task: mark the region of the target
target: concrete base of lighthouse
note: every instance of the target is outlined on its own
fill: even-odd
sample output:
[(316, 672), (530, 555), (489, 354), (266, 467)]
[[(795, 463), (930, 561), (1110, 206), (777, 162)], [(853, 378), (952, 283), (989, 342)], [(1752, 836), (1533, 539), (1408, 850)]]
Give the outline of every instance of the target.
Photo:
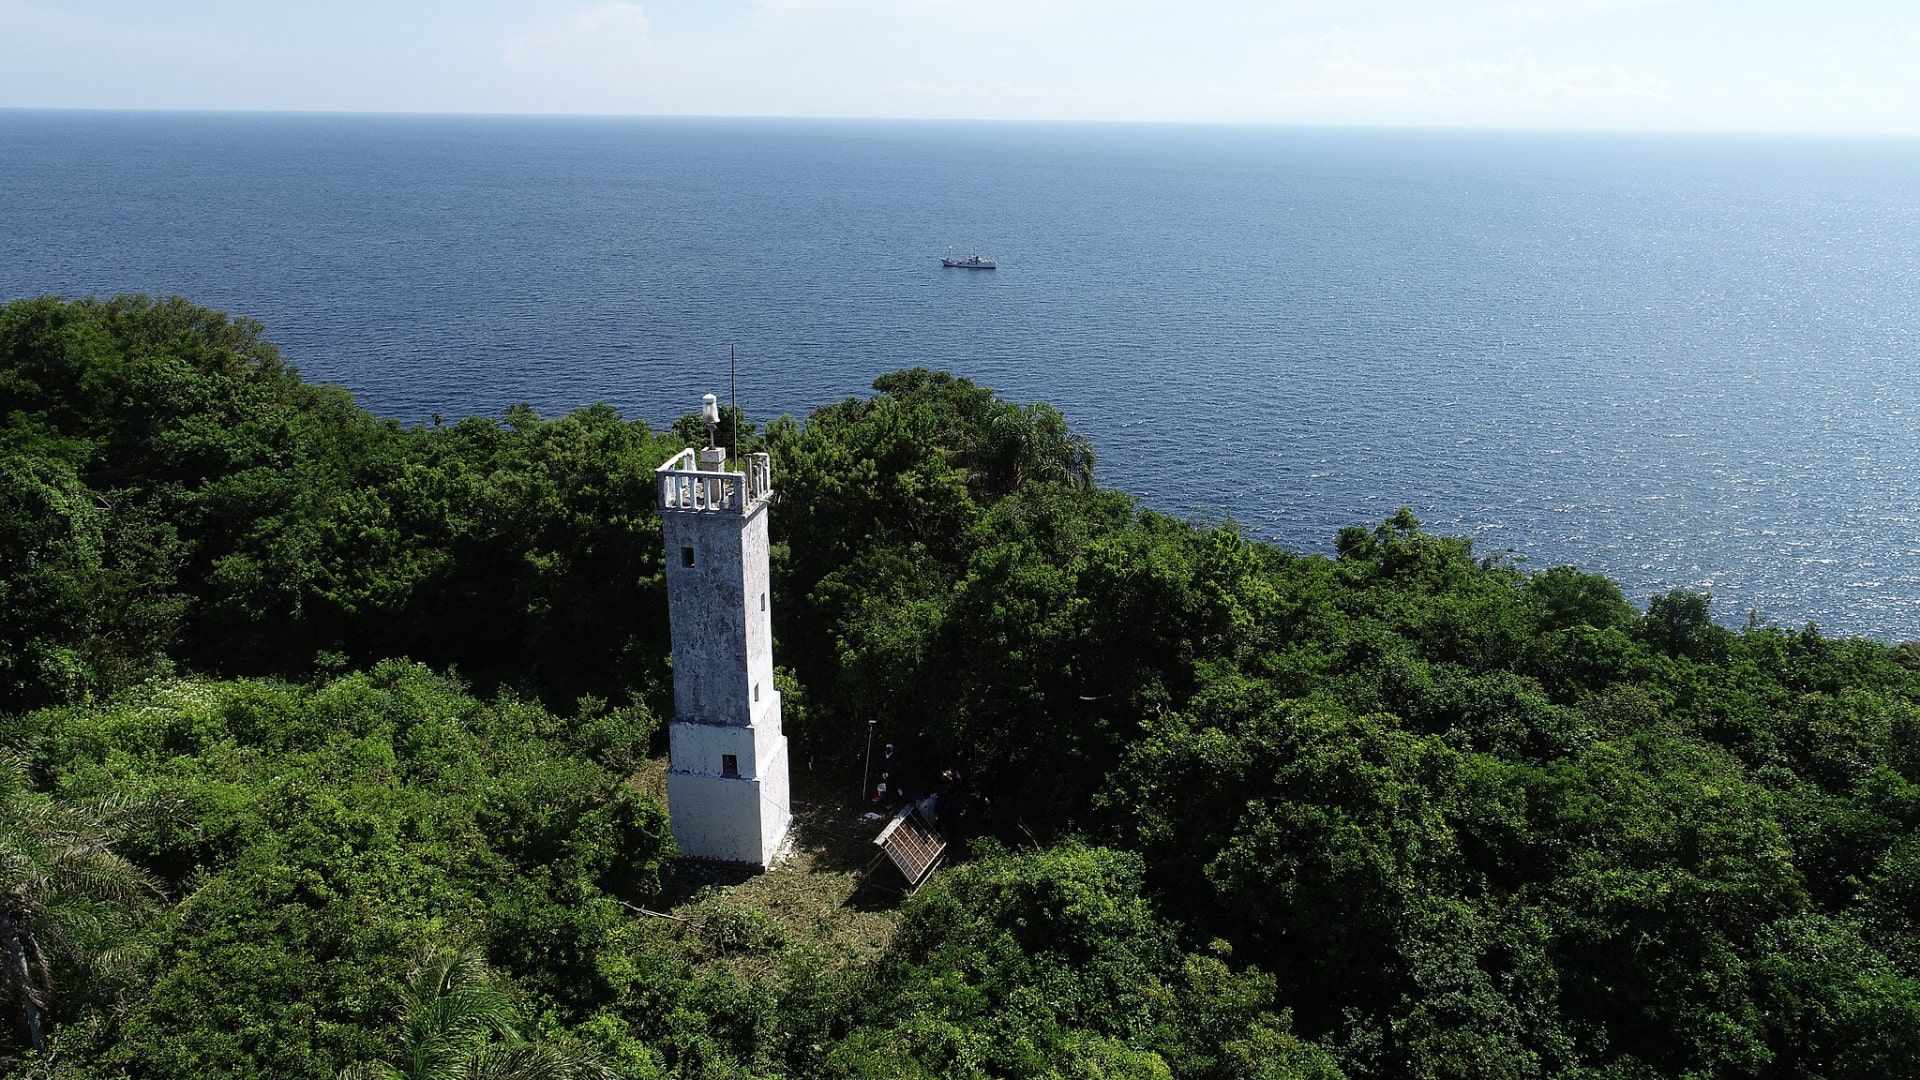
[(669, 813), (674, 837), (684, 857), (768, 867), (779, 853), (791, 826), (786, 740), (780, 729), (778, 694), (757, 724), (741, 725), (679, 720), (669, 726), (671, 767), (667, 779)]

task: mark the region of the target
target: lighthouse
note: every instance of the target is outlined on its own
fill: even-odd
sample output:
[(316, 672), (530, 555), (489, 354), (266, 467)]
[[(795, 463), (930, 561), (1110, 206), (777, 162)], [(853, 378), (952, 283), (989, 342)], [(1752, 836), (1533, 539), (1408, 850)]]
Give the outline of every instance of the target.
[(768, 513), (772, 490), (769, 455), (749, 454), (736, 472), (712, 437), (720, 415), (714, 394), (702, 399), (709, 435), (707, 449), (683, 451), (657, 470), (658, 502), (665, 548), (676, 713), (670, 727), (669, 810), (673, 835), (684, 856), (767, 867), (777, 854), (791, 824), (786, 740), (781, 729), (781, 697), (774, 685), (769, 583)]

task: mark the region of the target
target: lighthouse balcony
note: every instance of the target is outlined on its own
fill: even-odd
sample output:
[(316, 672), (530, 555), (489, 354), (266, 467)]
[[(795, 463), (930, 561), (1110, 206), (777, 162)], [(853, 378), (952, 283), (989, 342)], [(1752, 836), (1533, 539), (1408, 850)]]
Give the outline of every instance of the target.
[(770, 456), (764, 453), (747, 454), (744, 471), (703, 468), (696, 450), (686, 449), (655, 470), (659, 488), (659, 508), (666, 512), (721, 513), (745, 514), (753, 510), (770, 497), (772, 491)]

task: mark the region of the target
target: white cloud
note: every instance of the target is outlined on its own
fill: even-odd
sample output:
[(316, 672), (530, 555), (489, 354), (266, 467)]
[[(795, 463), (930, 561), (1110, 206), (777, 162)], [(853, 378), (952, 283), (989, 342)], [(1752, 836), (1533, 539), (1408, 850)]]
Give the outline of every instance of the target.
[(652, 42), (652, 26), (642, 6), (625, 0), (609, 0), (589, 6), (571, 9), (542, 25), (524, 31), (507, 42), (504, 56), (511, 67), (585, 64), (635, 64), (647, 54)]
[(1529, 111), (1547, 106), (1658, 100), (1665, 92), (1659, 78), (1610, 63), (1548, 64), (1529, 46), (1518, 46), (1490, 55), (1455, 58), (1443, 63), (1398, 64), (1365, 58), (1341, 30), (1323, 37), (1319, 47), (1318, 100), (1345, 99), (1398, 105), (1414, 111), (1430, 112), (1460, 105), (1505, 113)]
[(1804, 9), (1731, 0), (726, 0), (384, 0), (346, 0), (322, 7), (178, 0), (162, 21), (113, 0), (0, 0), (0, 104), (931, 117), (1907, 131), (1920, 130), (1920, 29), (1909, 0), (1863, 0)]
[(1905, 24), (1889, 27), (1881, 36), (1881, 40), (1888, 50), (1901, 53), (1911, 53), (1920, 49), (1920, 24)]
[(603, 0), (597, 3), (566, 8), (537, 23), (516, 28), (500, 45), (496, 83), (485, 92), (505, 109), (589, 113), (655, 111), (659, 65), (652, 23), (642, 5), (626, 0)]

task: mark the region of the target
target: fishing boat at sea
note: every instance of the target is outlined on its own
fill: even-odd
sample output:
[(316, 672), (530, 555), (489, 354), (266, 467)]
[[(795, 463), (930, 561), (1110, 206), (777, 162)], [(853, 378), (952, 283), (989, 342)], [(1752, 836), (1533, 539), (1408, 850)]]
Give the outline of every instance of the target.
[(943, 266), (949, 268), (977, 269), (988, 270), (996, 269), (996, 263), (990, 260), (984, 259), (976, 253), (962, 258), (956, 258), (951, 256), (943, 257), (941, 261)]

